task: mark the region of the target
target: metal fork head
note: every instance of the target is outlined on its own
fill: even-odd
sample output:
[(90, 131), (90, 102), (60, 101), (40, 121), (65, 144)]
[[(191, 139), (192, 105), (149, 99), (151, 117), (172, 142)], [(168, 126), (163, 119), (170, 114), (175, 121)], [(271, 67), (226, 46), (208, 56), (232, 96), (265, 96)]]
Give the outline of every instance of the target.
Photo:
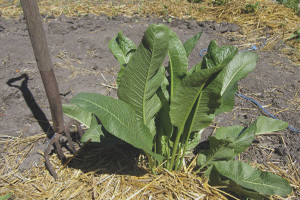
[(59, 159), (63, 161), (63, 163), (66, 159), (66, 157), (63, 152), (62, 147), (60, 143), (60, 138), (65, 135), (67, 138), (67, 142), (74, 156), (75, 155), (77, 154), (77, 151), (75, 147), (74, 142), (71, 136), (71, 130), (73, 126), (75, 126), (81, 138), (83, 134), (83, 132), (79, 122), (75, 120), (71, 120), (65, 127), (65, 131), (62, 133), (55, 133), (52, 137), (47, 145), (45, 150), (44, 152), (44, 156), (46, 167), (49, 171), (52, 176), (56, 179), (58, 178), (57, 174), (54, 169), (50, 161), (49, 156), (52, 145), (55, 149), (58, 155)]

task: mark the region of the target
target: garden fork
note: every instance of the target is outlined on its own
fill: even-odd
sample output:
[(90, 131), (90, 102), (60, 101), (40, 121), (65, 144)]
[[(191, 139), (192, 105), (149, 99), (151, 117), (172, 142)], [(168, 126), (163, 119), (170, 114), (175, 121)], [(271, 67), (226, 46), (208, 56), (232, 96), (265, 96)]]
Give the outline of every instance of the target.
[(59, 140), (62, 135), (66, 135), (68, 143), (70, 147), (73, 154), (76, 154), (76, 150), (70, 134), (70, 129), (74, 124), (77, 128), (78, 133), (82, 136), (82, 130), (80, 126), (80, 123), (73, 120), (65, 127), (64, 123), (62, 107), (58, 86), (53, 69), (50, 55), (44, 31), (42, 25), (41, 17), (36, 0), (21, 0), (21, 3), (27, 25), (28, 30), (34, 53), (39, 71), (40, 71), (41, 76), (48, 100), (50, 107), (53, 124), (53, 129), (55, 133), (50, 140), (46, 148), (44, 153), (45, 163), (51, 175), (56, 179), (57, 175), (49, 159), (49, 155), (52, 145), (54, 145), (58, 155), (61, 160), (66, 159)]

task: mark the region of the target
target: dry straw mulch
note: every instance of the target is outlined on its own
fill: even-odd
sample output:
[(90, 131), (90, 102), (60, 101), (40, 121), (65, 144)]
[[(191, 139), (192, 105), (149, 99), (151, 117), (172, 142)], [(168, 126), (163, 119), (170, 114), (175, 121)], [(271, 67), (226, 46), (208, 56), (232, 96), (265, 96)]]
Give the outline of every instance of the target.
[[(239, 199), (234, 196), (225, 192), (218, 187), (213, 187), (208, 184), (206, 179), (193, 173), (194, 162), (185, 167), (181, 172), (170, 172), (166, 170), (161, 171), (156, 175), (152, 175), (147, 169), (145, 161), (142, 156), (136, 156), (136, 151), (132, 149), (112, 149), (106, 150), (99, 147), (89, 148), (75, 157), (68, 155), (68, 160), (63, 165), (55, 154), (50, 158), (58, 173), (59, 179), (55, 180), (49, 174), (44, 165), (43, 160), (38, 161), (30, 164), (31, 166), (25, 171), (21, 171), (17, 168), (23, 160), (30, 152), (35, 150), (35, 144), (38, 142), (43, 142), (46, 138), (44, 133), (23, 138), (22, 135), (18, 137), (2, 136), (0, 141), (4, 146), (0, 153), (1, 154), (0, 177), (0, 195), (11, 193), (14, 199), (129, 199), (217, 199)], [(287, 199), (294, 199), (299, 196), (300, 181), (297, 169), (292, 162), (283, 169), (269, 162), (266, 166), (256, 164), (252, 164), (264, 171), (270, 171), (279, 175), (288, 180), (294, 189)], [(285, 199), (275, 195), (272, 199)]]
[[(31, 163), (31, 168), (25, 171), (20, 171), (19, 167), (25, 157), (35, 150), (36, 143), (46, 140), (45, 133), (33, 136), (22, 137), (1, 136), (0, 141), (1, 148), (0, 153), (0, 196), (11, 192), (14, 199), (225, 199), (230, 197), (234, 199), (235, 197), (225, 193), (221, 188), (209, 186), (206, 179), (192, 173), (193, 163), (181, 172), (174, 173), (164, 170), (155, 175), (151, 175), (147, 169), (145, 161), (143, 157), (132, 159), (132, 155), (125, 155), (115, 150), (104, 151), (100, 148), (96, 148), (89, 152), (75, 158), (69, 155), (69, 162), (63, 165), (55, 155), (51, 156), (51, 161), (58, 171), (59, 179), (55, 180), (50, 176), (44, 165), (43, 160)], [(70, 16), (77, 16), (89, 13), (96, 14), (104, 13), (110, 16), (122, 15), (129, 16), (136, 15), (186, 19), (193, 19), (197, 21), (224, 21), (241, 26), (241, 31), (234, 37), (246, 37), (245, 44), (254, 43), (268, 31), (269, 39), (263, 50), (271, 50), (300, 26), (299, 17), (290, 9), (269, 0), (258, 0), (260, 8), (251, 14), (241, 13), (246, 4), (253, 4), (253, 1), (247, 0), (243, 1), (233, 0), (222, 6), (207, 5), (208, 0), (200, 4), (177, 0), (154, 0), (150, 1), (136, 0), (113, 1), (71, 0), (60, 1), (56, 0), (39, 1), (40, 12), (46, 16), (58, 16), (62, 14)], [(288, 199), (295, 199), (300, 197), (300, 181), (298, 171), (291, 159), (288, 165), (280, 168), (272, 163), (265, 165), (252, 164), (264, 170), (275, 173), (287, 179), (295, 190), (289, 195)], [(1, 11), (2, 17), (13, 17), (18, 18), (22, 13), (19, 1), (9, 0), (0, 0)], [(290, 55), (296, 64), (300, 63), (299, 50), (299, 44), (293, 44), (295, 48), (286, 47), (281, 50)], [(285, 199), (277, 196), (272, 199)]]

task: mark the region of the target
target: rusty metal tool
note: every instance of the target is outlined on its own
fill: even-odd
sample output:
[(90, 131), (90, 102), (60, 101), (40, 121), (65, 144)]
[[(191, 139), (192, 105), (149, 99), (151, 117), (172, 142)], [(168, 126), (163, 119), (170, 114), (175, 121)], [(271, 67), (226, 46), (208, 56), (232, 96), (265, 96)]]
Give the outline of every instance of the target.
[(62, 161), (65, 157), (60, 142), (60, 138), (64, 133), (67, 137), (67, 140), (70, 146), (73, 153), (76, 154), (76, 150), (70, 135), (70, 128), (75, 125), (81, 137), (82, 131), (79, 123), (72, 121), (65, 128), (64, 123), (62, 107), (58, 86), (53, 69), (50, 55), (45, 35), (42, 24), (41, 16), (39, 12), (38, 5), (36, 0), (20, 0), (24, 14), (31, 42), (36, 60), (38, 68), (40, 72), (41, 76), (48, 100), (50, 107), (53, 124), (53, 129), (55, 133), (52, 137), (47, 146), (44, 153), (45, 163), (50, 173), (54, 178), (58, 177), (49, 159), (49, 155), (51, 146), (55, 145), (58, 156)]

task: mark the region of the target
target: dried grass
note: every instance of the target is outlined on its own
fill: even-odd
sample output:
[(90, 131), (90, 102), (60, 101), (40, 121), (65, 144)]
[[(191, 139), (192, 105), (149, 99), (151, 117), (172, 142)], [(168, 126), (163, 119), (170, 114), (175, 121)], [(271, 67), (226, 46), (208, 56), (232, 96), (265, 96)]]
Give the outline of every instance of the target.
[[(189, 3), (184, 0), (154, 0), (150, 1), (136, 0), (105, 1), (87, 0), (76, 0), (72, 1), (68, 0), (61, 1), (55, 0), (49, 0), (45, 1), (39, 1), (40, 12), (46, 16), (58, 16), (64, 14), (70, 16), (75, 16), (84, 15), (89, 13), (98, 15), (104, 13), (110, 16), (115, 16), (120, 15), (131, 16), (135, 14), (139, 14), (144, 16), (149, 15), (160, 17), (170, 17), (182, 19), (194, 19), (197, 21), (215, 21), (219, 22), (224, 21), (237, 24), (242, 27), (242, 33), (247, 35), (250, 38), (257, 38), (258, 34), (265, 32), (265, 27), (270, 28), (271, 41), (268, 46), (272, 46), (272, 42), (276, 42), (280, 39), (287, 39), (290, 33), (294, 32), (300, 25), (299, 17), (291, 9), (279, 4), (275, 3), (270, 0), (259, 0), (254, 3), (259, 2), (259, 8), (253, 13), (246, 14), (242, 12), (246, 4), (255, 4), (250, 0), (246, 0), (242, 3), (238, 0), (232, 0), (221, 6), (215, 6), (212, 4), (207, 4), (212, 0), (206, 0), (202, 3)], [(18, 0), (11, 1), (5, 0), (0, 0), (0, 6), (2, 3), (2, 17), (18, 17), (23, 13)], [(297, 46), (299, 50), (299, 44)]]
[[(14, 199), (226, 199), (230, 198), (239, 199), (234, 196), (229, 194), (217, 187), (213, 187), (209, 185), (206, 179), (194, 174), (192, 169), (195, 163), (191, 162), (190, 166), (186, 166), (184, 171), (179, 172), (159, 171), (158, 175), (152, 175), (148, 170), (147, 165), (143, 156), (137, 156), (136, 151), (125, 146), (121, 146), (120, 149), (107, 149), (100, 147), (85, 147), (78, 156), (67, 155), (68, 161), (63, 165), (56, 155), (52, 155), (50, 159), (58, 173), (59, 179), (55, 180), (49, 174), (45, 167), (42, 159), (36, 164), (32, 163), (30, 167), (24, 171), (19, 171), (19, 166), (28, 153), (34, 150), (36, 143), (46, 139), (45, 134), (38, 134), (38, 135), (22, 138), (22, 135), (18, 137), (1, 136), (1, 142), (6, 141), (4, 147), (1, 151), (2, 160), (0, 170), (0, 196), (11, 192)], [(279, 167), (270, 162), (265, 165), (259, 165), (255, 163), (253, 165), (265, 171), (270, 171), (279, 175), (288, 180), (294, 189), (292, 194), (287, 198), (292, 199), (300, 196), (299, 192), (300, 184), (299, 173), (291, 159), (290, 163), (284, 167)], [(272, 199), (285, 199), (275, 195)]]
[(58, 172), (59, 180), (54, 180), (45, 168), (42, 158), (37, 164), (32, 164), (28, 170), (21, 172), (18, 168), (23, 159), (33, 148), (38, 141), (46, 139), (44, 133), (39, 135), (23, 138), (13, 138), (7, 139), (5, 146), (1, 152), (3, 163), (0, 170), (0, 195), (12, 193), (14, 199), (152, 199), (226, 199), (223, 192), (216, 188), (209, 186), (204, 179), (191, 173), (161, 171), (156, 177), (148, 172), (145, 161), (142, 156), (135, 158), (134, 154), (134, 150), (125, 150), (123, 154), (113, 149), (107, 150), (99, 148), (91, 148), (84, 153), (80, 154), (75, 158), (68, 154), (69, 160), (63, 166), (55, 154), (49, 158)]

